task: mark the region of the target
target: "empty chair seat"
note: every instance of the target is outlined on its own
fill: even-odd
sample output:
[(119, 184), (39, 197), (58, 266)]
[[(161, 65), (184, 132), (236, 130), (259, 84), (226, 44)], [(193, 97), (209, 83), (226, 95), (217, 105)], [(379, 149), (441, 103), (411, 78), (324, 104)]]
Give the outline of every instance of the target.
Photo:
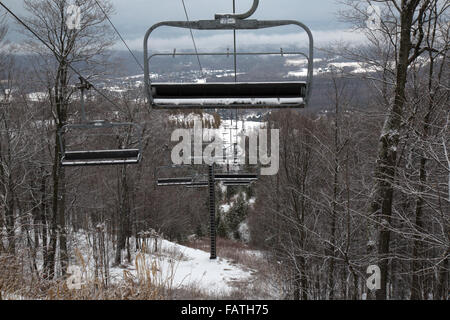
[(137, 158), (139, 155), (139, 149), (118, 149), (116, 150), (106, 150), (84, 151), (67, 151), (65, 154), (65, 159), (69, 161), (72, 160), (90, 160), (107, 159), (111, 160), (112, 159), (120, 159)]
[(159, 109), (207, 109), (211, 108), (230, 109), (263, 109), (304, 108), (306, 103), (307, 87), (306, 82), (276, 82), (254, 83), (234, 83), (230, 82), (226, 83), (157, 83), (151, 84), (151, 90), (152, 94), (149, 97), (152, 107)]
[(248, 186), (254, 182), (256, 180), (249, 180), (245, 181), (243, 180), (241, 181), (226, 181), (224, 182), (224, 186)]
[(272, 98), (276, 99), (281, 98), (305, 98), (306, 94), (306, 82), (263, 82), (241, 83), (235, 83), (231, 82), (227, 83), (198, 83), (194, 84), (176, 83), (151, 83), (153, 99), (158, 99), (236, 99), (240, 98), (244, 99), (261, 98), (259, 99)]
[(68, 151), (64, 152), (61, 162), (61, 166), (83, 166), (106, 165), (129, 164), (135, 164), (140, 162), (141, 155), (139, 149), (119, 149), (115, 150), (104, 150), (82, 151)]
[(258, 175), (254, 174), (232, 174), (226, 173), (228, 174), (217, 174), (215, 175), (215, 179), (219, 181), (225, 181), (223, 182), (230, 181), (254, 181), (258, 180)]
[(157, 180), (157, 185), (160, 186), (170, 186), (183, 185), (187, 186), (188, 185), (192, 185), (193, 181), (192, 178), (163, 178)]
[[(89, 122), (83, 119), (86, 122), (78, 124), (68, 124), (62, 127), (58, 132), (60, 144), (61, 158), (61, 166), (92, 166), (115, 165), (139, 164), (142, 158), (142, 129), (138, 124), (132, 123), (112, 123), (100, 120)], [(131, 142), (120, 149), (117, 146), (117, 138), (121, 136), (131, 135)]]
[(206, 180), (205, 182), (192, 182), (192, 184), (188, 185), (185, 186), (188, 188), (205, 188), (209, 186), (209, 184)]

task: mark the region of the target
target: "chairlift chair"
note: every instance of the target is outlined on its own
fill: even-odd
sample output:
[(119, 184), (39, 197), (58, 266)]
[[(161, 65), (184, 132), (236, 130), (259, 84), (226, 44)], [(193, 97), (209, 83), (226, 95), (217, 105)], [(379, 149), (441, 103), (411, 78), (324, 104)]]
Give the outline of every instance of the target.
[(248, 186), (257, 180), (257, 175), (248, 173), (244, 174), (232, 173), (215, 173), (214, 164), (208, 166), (208, 174), (197, 173), (189, 175), (182, 171), (184, 177), (166, 178), (158, 178), (160, 172), (164, 169), (182, 169), (187, 168), (192, 169), (192, 166), (182, 165), (163, 166), (155, 169), (155, 180), (158, 186), (184, 186), (188, 188), (209, 188), (209, 202), (210, 224), (211, 252), (210, 259), (216, 259), (216, 228), (215, 224), (216, 216), (216, 209), (215, 194), (216, 182), (223, 182), (225, 186)]
[(160, 186), (186, 186), (194, 184), (192, 178), (188, 178), (190, 177), (186, 178), (161, 178), (157, 179), (157, 185)]
[[(78, 87), (81, 91), (82, 124), (69, 124), (65, 125), (58, 131), (61, 154), (61, 165), (65, 167), (84, 166), (124, 165), (129, 164), (138, 164), (142, 158), (142, 129), (138, 124), (132, 123), (113, 123), (105, 121), (87, 121), (84, 106), (84, 90), (88, 90), (90, 86), (84, 79), (80, 78), (81, 83)], [(111, 130), (119, 128), (133, 129), (136, 136), (135, 139), (134, 148), (110, 149), (96, 149), (92, 150), (80, 149), (73, 150), (67, 146), (65, 136), (72, 131), (80, 130), (85, 132), (91, 130), (97, 131), (102, 129)]]
[[(170, 165), (168, 166), (161, 166), (156, 168), (154, 172), (154, 180), (156, 181), (156, 185), (165, 187), (170, 186), (176, 186), (195, 187), (196, 185), (201, 186), (204, 182), (202, 178), (206, 175), (199, 174), (193, 171), (191, 166), (183, 165)], [(161, 171), (166, 171), (169, 170), (173, 171), (175, 170), (182, 171), (177, 178), (173, 176), (172, 172), (168, 178), (169, 174), (161, 174)], [(190, 171), (191, 172), (186, 172), (186, 169)]]
[(258, 176), (257, 174), (245, 173), (217, 173), (216, 175), (215, 173), (215, 178), (217, 181), (230, 182), (248, 181), (249, 182), (257, 181), (258, 180)]
[[(310, 99), (313, 79), (313, 37), (309, 28), (301, 22), (293, 20), (258, 20), (248, 19), (256, 10), (259, 4), (259, 0), (254, 0), (252, 8), (244, 14), (217, 14), (214, 20), (186, 21), (166, 21), (155, 24), (147, 31), (144, 41), (144, 73), (145, 89), (150, 109), (209, 109), (213, 108), (226, 109), (261, 109), (302, 108), (306, 107)], [(150, 60), (156, 56), (175, 56), (193, 55), (189, 53), (157, 54), (149, 55), (149, 37), (157, 29), (164, 26), (168, 27), (201, 30), (255, 30), (279, 27), (293, 25), (305, 30), (309, 38), (309, 54), (298, 52), (281, 52), (281, 55), (288, 54), (300, 54), (307, 58), (308, 64), (307, 81), (264, 82), (244, 82), (194, 83), (153, 83), (150, 79)], [(232, 55), (271, 55), (280, 53), (264, 52), (262, 53), (235, 53)], [(199, 55), (231, 55), (228, 53), (195, 53)]]
[(194, 182), (190, 185), (186, 185), (185, 187), (190, 189), (197, 188), (208, 188), (209, 186), (209, 185), (208, 181), (201, 181), (199, 182)]
[(235, 181), (227, 181), (223, 182), (223, 185), (227, 187), (236, 186), (234, 187), (245, 186), (250, 186), (255, 181), (243, 180), (237, 180)]
[(252, 184), (258, 180), (258, 174), (252, 173), (235, 173), (230, 172), (226, 173), (216, 173), (215, 176), (215, 180), (223, 183), (224, 186), (248, 186)]
[[(193, 171), (189, 173), (183, 172), (178, 177), (174, 177), (174, 174), (166, 174), (161, 178), (161, 171), (168, 169), (174, 171), (171, 169), (192, 169), (192, 167), (185, 165), (171, 165), (169, 166), (162, 166), (155, 169), (154, 176), (157, 186), (167, 187), (168, 186), (184, 186), (190, 188), (197, 188), (208, 187), (208, 177), (207, 173), (201, 173)], [(251, 173), (215, 173), (214, 178), (214, 182), (221, 182), (226, 186), (246, 186), (251, 184), (258, 180), (258, 175)]]
[[(121, 165), (128, 164), (138, 164), (142, 157), (141, 127), (133, 123), (112, 123), (100, 121), (83, 124), (70, 124), (63, 126), (59, 132), (60, 147), (62, 151), (61, 165), (66, 167), (83, 166)], [(97, 149), (93, 150), (71, 150), (65, 145), (63, 137), (68, 133), (77, 129), (82, 131), (103, 129), (122, 128), (125, 127), (134, 127), (137, 135), (137, 148), (117, 149), (111, 149), (101, 150)]]

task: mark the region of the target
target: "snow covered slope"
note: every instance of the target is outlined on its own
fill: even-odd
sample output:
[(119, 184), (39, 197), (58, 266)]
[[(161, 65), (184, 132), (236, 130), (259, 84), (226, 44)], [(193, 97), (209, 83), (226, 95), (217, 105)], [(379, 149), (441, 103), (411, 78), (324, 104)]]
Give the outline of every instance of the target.
[[(228, 260), (219, 257), (215, 260), (211, 260), (208, 252), (187, 247), (158, 238), (156, 252), (153, 239), (148, 239), (144, 251), (133, 249), (131, 263), (108, 269), (110, 282), (120, 284), (127, 275), (139, 280), (140, 273), (147, 271), (152, 275), (152, 283), (156, 283), (171, 289), (187, 289), (194, 288), (201, 291), (207, 295), (220, 296), (230, 294), (233, 290), (235, 284), (251, 283), (254, 279), (252, 275), (255, 271), (233, 263)], [(84, 277), (93, 278), (95, 265), (87, 234), (83, 232), (77, 232), (72, 246), (78, 249), (83, 258), (83, 264), (79, 261), (72, 261), (71, 265), (78, 267), (87, 266), (87, 270), (83, 273)], [(109, 242), (109, 261), (113, 261), (113, 250)]]
[[(220, 258), (216, 260), (210, 260), (209, 253), (204, 251), (190, 248), (173, 243), (166, 240), (159, 240), (157, 252), (145, 255), (145, 264), (150, 267), (152, 263), (156, 263), (158, 271), (157, 278), (174, 289), (189, 288), (194, 287), (200, 289), (206, 293), (211, 295), (220, 294), (229, 294), (233, 289), (233, 283), (251, 281), (251, 270), (244, 270), (243, 266), (234, 265), (230, 261)], [(121, 280), (123, 273), (123, 268), (115, 268), (111, 269), (112, 279)], [(136, 277), (136, 264), (128, 267), (127, 270)]]

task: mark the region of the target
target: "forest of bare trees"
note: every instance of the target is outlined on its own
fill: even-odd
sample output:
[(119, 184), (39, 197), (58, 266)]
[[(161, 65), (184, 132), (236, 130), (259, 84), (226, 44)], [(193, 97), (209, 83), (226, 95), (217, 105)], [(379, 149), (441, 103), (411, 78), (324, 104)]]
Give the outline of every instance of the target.
[[(448, 299), (449, 209), (449, 187), (448, 146), (449, 142), (448, 49), (449, 42), (448, 3), (439, 1), (384, 1), (381, 23), (378, 29), (366, 29), (366, 1), (348, 1), (349, 10), (342, 13), (343, 18), (352, 22), (366, 33), (371, 45), (360, 48), (350, 48), (342, 45), (327, 49), (380, 70), (379, 77), (361, 77), (372, 89), (363, 108), (353, 105), (352, 98), (359, 93), (350, 91), (345, 84), (349, 75), (339, 71), (330, 73), (328, 94), (332, 113), (318, 120), (307, 116), (275, 115), (269, 124), (282, 129), (282, 172), (265, 184), (257, 185), (264, 197), (258, 197), (258, 206), (253, 215), (255, 231), (263, 227), (265, 239), (275, 258), (279, 261), (292, 288), (288, 292), (296, 298), (309, 299), (359, 298), (365, 291), (365, 272), (368, 265), (377, 264), (381, 270), (381, 290), (377, 291), (376, 299)], [(266, 197), (272, 197), (271, 205), (267, 206)], [(284, 232), (286, 225), (290, 226), (289, 232)]]
[[(377, 72), (352, 74), (337, 68), (320, 77), (322, 92), (313, 92), (327, 101), (326, 112), (312, 108), (301, 112), (281, 110), (268, 113), (266, 127), (280, 130), (280, 169), (278, 175), (263, 177), (247, 192), (256, 198), (256, 204), (249, 206), (240, 198), (240, 207), (229, 216), (227, 230), (218, 233), (223, 237), (240, 238), (235, 228), (246, 218), (250, 233), (249, 245), (261, 251), (279, 278), (281, 298), (299, 300), (345, 299), (349, 300), (374, 299), (449, 300), (450, 210), (450, 139), (449, 2), (439, 0), (400, 0), (376, 1), (382, 9), (378, 28), (367, 27), (367, 7), (373, 0), (343, 0), (346, 9), (338, 15), (367, 37), (366, 45), (352, 46), (342, 43), (319, 49), (322, 53), (355, 61)], [(81, 116), (80, 95), (75, 85), (80, 81), (71, 66), (93, 83), (120, 70), (120, 62), (110, 60), (111, 49), (117, 39), (104, 14), (92, 0), (79, 1), (84, 15), (79, 29), (68, 29), (65, 23), (67, 0), (23, 0), (27, 15), (23, 19), (52, 49), (47, 48), (10, 17), (0, 18), (0, 47), (9, 49), (0, 51), (0, 294), (12, 288), (25, 296), (48, 297), (49, 288), (67, 278), (67, 269), (77, 258), (76, 233), (83, 229), (89, 236), (89, 245), (95, 258), (96, 289), (109, 287), (109, 267), (131, 263), (143, 234), (156, 233), (171, 241), (184, 242), (193, 234), (202, 237), (208, 234), (207, 193), (185, 188), (172, 192), (155, 187), (155, 170), (170, 160), (170, 136), (177, 123), (170, 122), (168, 112), (147, 110), (143, 88), (132, 88), (122, 93), (108, 94), (108, 100), (93, 90), (86, 93), (87, 118), (138, 123), (143, 129), (143, 161), (137, 166), (66, 168), (60, 166), (61, 151), (58, 131), (66, 124), (79, 121)], [(371, 291), (366, 287), (367, 267), (375, 264), (381, 268), (381, 290)], [(128, 131), (96, 142), (118, 146), (136, 143)], [(11, 28), (21, 28), (28, 38), (17, 47), (5, 42), (5, 37)], [(26, 51), (29, 62), (25, 67), (16, 61), (21, 49)], [(115, 13), (111, 1), (101, 0), (101, 5), (109, 16)], [(30, 92), (43, 93), (30, 100)], [(76, 143), (88, 138), (80, 135)], [(355, 90), (355, 77), (360, 85)]]

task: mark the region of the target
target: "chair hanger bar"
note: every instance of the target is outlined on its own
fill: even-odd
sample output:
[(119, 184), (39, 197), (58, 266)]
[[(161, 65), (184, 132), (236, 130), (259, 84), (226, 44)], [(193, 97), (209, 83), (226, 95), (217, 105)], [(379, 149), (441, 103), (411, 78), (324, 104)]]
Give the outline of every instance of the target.
[(215, 15), (215, 19), (218, 20), (224, 18), (233, 18), (242, 20), (248, 18), (253, 15), (256, 11), (259, 5), (259, 0), (254, 0), (252, 6), (249, 11), (246, 12), (241, 14), (234, 14), (236, 13), (230, 14), (217, 14)]

